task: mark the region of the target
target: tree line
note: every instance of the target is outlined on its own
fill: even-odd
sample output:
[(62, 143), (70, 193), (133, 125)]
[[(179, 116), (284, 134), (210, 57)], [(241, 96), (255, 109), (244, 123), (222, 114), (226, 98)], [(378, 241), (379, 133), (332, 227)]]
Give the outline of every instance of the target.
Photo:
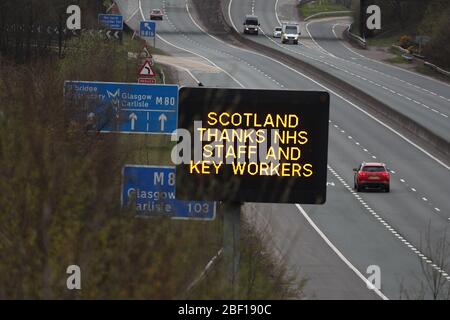
[(22, 63), (31, 59), (47, 55), (56, 48), (60, 55), (65, 43), (73, 34), (65, 30), (67, 17), (66, 11), (68, 6), (75, 4), (81, 7), (82, 21), (82, 28), (93, 28), (97, 26), (97, 15), (105, 11), (104, 0), (2, 0), (0, 3), (0, 55), (12, 57), (18, 63)]
[[(450, 35), (448, 31), (450, 28), (450, 1), (444, 0), (366, 0), (366, 4), (375, 4), (379, 6), (381, 10), (382, 20), (382, 30), (378, 32), (369, 33), (368, 36), (382, 37), (394, 33), (399, 33), (409, 36), (413, 39), (419, 35), (429, 36), (431, 40), (424, 48), (423, 52), (428, 60), (445, 68), (450, 68)], [(360, 16), (360, 0), (353, 0), (355, 27), (359, 26)]]

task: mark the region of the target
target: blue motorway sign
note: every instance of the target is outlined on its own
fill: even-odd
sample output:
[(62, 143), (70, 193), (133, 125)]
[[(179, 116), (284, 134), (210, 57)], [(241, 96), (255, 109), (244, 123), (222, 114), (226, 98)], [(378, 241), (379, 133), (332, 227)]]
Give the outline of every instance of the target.
[(98, 20), (99, 24), (110, 30), (123, 30), (123, 16), (119, 15), (109, 14), (99, 14), (98, 16)]
[(142, 217), (165, 216), (169, 216), (175, 219), (191, 219), (214, 220), (216, 213), (216, 206), (215, 202), (198, 201), (186, 201), (176, 200), (175, 191), (175, 167), (141, 166), (136, 166), (128, 165), (123, 168), (122, 176), (123, 180), (121, 199), (122, 207), (135, 209), (138, 216)]
[(149, 37), (151, 38), (156, 36), (156, 23), (152, 21), (141, 21), (140, 24), (140, 36), (143, 37)]
[(75, 103), (84, 113), (91, 128), (103, 132), (135, 133), (142, 134), (170, 134), (177, 129), (178, 111), (178, 86), (174, 85), (153, 85), (122, 83), (67, 81), (65, 83), (65, 95), (66, 101), (69, 99), (76, 99)]

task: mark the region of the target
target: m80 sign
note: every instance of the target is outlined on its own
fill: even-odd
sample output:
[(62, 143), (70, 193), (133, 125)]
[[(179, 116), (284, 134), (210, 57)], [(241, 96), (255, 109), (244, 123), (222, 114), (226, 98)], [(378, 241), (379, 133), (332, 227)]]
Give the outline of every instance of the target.
[(326, 199), (326, 187), (329, 105), (329, 94), (324, 92), (273, 90), (182, 88), (179, 94), (179, 116), (178, 143), (172, 158), (177, 165), (177, 197), (181, 199), (196, 199), (230, 201), (323, 204)]

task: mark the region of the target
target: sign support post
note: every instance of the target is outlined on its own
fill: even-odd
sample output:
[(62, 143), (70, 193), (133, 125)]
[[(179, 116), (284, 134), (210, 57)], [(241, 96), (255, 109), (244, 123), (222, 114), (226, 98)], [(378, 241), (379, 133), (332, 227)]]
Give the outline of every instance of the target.
[(156, 26), (155, 22), (151, 21), (141, 21), (140, 24), (140, 29), (139, 33), (140, 37), (145, 38), (149, 38), (153, 37), (153, 45), (155, 49), (156, 47)]
[(360, 37), (365, 40), (366, 19), (366, 1), (364, 0), (360, 0)]
[(240, 266), (240, 229), (241, 207), (241, 202), (224, 202), (223, 207), (223, 252), (227, 276), (226, 278), (227, 282), (230, 286), (231, 299), (239, 299), (239, 288)]
[(177, 158), (177, 175), (176, 195), (179, 200), (222, 201), (224, 270), (226, 277), (227, 298), (239, 299), (240, 255), (240, 225), (242, 204), (246, 202), (279, 203), (295, 203), (320, 205), (326, 203), (329, 112), (329, 93), (321, 91), (234, 89), (184, 87), (179, 90), (179, 112), (180, 122), (178, 128), (186, 130), (192, 138), (186, 144), (184, 135), (176, 150), (178, 152), (183, 151), (183, 155), (190, 151), (187, 157)]

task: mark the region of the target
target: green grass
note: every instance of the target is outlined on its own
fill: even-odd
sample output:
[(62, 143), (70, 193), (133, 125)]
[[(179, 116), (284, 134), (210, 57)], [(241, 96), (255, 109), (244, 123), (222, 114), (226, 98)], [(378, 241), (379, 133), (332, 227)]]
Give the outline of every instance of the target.
[(395, 57), (383, 60), (386, 62), (394, 64), (407, 64), (411, 63), (400, 55), (396, 55)]
[(395, 31), (387, 32), (373, 38), (367, 38), (367, 42), (369, 46), (385, 47), (389, 47), (393, 44), (399, 43), (398, 42), (401, 36), (405, 34), (406, 33), (397, 30)]
[(305, 18), (310, 16), (321, 12), (342, 11), (346, 11), (350, 10), (346, 7), (342, 5), (338, 4), (333, 4), (328, 0), (317, 0), (314, 2), (308, 3), (304, 5), (299, 5), (298, 8), (300, 15)]
[(438, 79), (442, 81), (450, 84), (450, 78), (449, 78), (438, 72), (422, 64), (420, 64), (414, 69), (418, 72), (425, 75)]
[(400, 39), (401, 34), (400, 33), (398, 34), (394, 34), (389, 36), (383, 37), (367, 38), (367, 42), (369, 46), (386, 47), (388, 47), (394, 44), (398, 43), (399, 37)]
[[(241, 221), (240, 262), (240, 268), (239, 287), (237, 299), (265, 300), (288, 299), (298, 299), (303, 296), (302, 291), (308, 279), (303, 278), (299, 280), (293, 275), (288, 275), (289, 271), (284, 264), (274, 263), (271, 256), (266, 250), (266, 241), (261, 231), (256, 231), (250, 222)], [(201, 282), (187, 295), (186, 299), (231, 299), (230, 291), (231, 287), (227, 279), (228, 270), (224, 269), (225, 264), (222, 257), (214, 268), (206, 275), (205, 279)], [(226, 289), (225, 296), (218, 288)]]
[(173, 164), (170, 157), (172, 148), (175, 143), (170, 141), (170, 136), (166, 135), (143, 135), (131, 134), (129, 135), (120, 135), (119, 140), (126, 155), (126, 159), (127, 163), (134, 164), (151, 165), (172, 166)]
[[(416, 32), (416, 25), (410, 25), (403, 28), (399, 26), (393, 26), (388, 30), (372, 38), (367, 38), (368, 44), (370, 46), (389, 47), (393, 44), (398, 44), (401, 36), (406, 35), (414, 35)], [(353, 33), (357, 33), (356, 29)]]

